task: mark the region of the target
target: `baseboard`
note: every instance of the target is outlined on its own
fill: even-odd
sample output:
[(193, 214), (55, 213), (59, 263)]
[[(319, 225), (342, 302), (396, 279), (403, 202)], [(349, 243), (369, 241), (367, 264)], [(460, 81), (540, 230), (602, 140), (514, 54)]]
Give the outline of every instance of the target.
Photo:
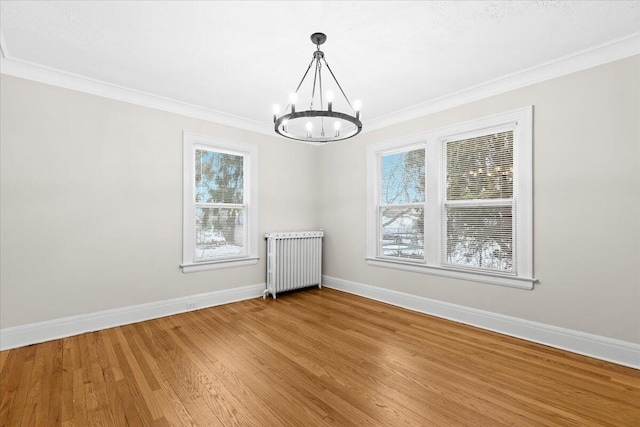
[(327, 276), (323, 276), (323, 282), (324, 286), (423, 313), (538, 343), (625, 366), (640, 369), (640, 345), (628, 342), (531, 321), (458, 305), (400, 292)]
[(85, 333), (167, 316), (185, 312), (263, 296), (265, 283), (193, 295), (167, 300), (102, 311), (13, 327), (0, 329), (0, 350), (5, 350)]
[[(323, 285), (328, 287), (408, 309), (535, 342), (640, 370), (640, 345), (623, 341), (503, 315), (350, 281), (323, 275)], [(264, 284), (257, 284), (242, 287), (194, 295), (167, 300), (103, 311), (8, 328), (0, 329), (0, 350), (5, 350), (94, 331), (190, 311), (263, 296)]]

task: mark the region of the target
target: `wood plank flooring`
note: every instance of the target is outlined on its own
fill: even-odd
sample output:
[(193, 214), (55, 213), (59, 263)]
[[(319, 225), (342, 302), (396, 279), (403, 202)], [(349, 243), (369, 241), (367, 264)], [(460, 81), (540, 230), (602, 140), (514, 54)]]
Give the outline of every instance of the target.
[(0, 426), (34, 425), (96, 426), (318, 426), (327, 425), (402, 426), (640, 426), (640, 371), (627, 368), (405, 310), (326, 288), (307, 290), (268, 300), (255, 299), (0, 352)]

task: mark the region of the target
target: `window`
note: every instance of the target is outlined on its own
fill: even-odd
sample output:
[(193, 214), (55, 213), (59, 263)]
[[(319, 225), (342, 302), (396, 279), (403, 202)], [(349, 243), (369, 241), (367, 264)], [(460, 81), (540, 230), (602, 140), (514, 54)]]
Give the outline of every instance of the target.
[(373, 145), (368, 148), (368, 247), (367, 262), (371, 265), (490, 283), (531, 289), (534, 281), (532, 274), (532, 106), (522, 109), (406, 138)]
[(183, 137), (184, 150), (183, 207), (183, 262), (181, 266), (184, 272), (257, 264), (257, 147), (250, 145), (225, 141), (184, 132)]
[(391, 153), (380, 156), (381, 179), (378, 230), (380, 236), (378, 254), (383, 257), (393, 257), (411, 259), (424, 260), (424, 215), (425, 193), (425, 148), (418, 148), (405, 151)]
[(513, 224), (515, 207), (513, 189), (513, 129), (492, 133), (485, 131), (476, 136), (460, 137), (450, 141), (444, 140), (445, 166), (446, 175), (443, 208), (443, 263), (453, 266), (491, 271), (514, 272), (514, 241)]

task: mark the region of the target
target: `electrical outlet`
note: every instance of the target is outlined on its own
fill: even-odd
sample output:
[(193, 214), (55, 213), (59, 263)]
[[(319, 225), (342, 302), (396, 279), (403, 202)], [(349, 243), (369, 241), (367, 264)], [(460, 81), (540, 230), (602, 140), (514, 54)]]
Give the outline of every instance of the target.
[(189, 310), (194, 310), (196, 307), (196, 303), (192, 302), (190, 303), (186, 303), (186, 309)]

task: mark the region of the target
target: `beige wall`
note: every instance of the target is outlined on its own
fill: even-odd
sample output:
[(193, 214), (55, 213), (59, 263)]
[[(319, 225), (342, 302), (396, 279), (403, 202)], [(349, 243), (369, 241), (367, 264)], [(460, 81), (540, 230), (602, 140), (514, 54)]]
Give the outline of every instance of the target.
[(1, 86), (1, 224), (0, 323), (3, 328), (86, 313), (265, 282), (264, 240), (260, 240), (260, 262), (254, 266), (184, 274), (179, 267), (182, 255), (182, 130), (255, 144), (259, 147), (259, 232), (318, 229), (316, 147), (214, 124), (152, 109), (2, 75)]
[[(321, 158), (323, 170), (330, 170), (322, 180), (322, 225), (326, 232), (324, 275), (408, 293), (579, 331), (640, 343), (640, 55), (545, 82), (379, 130), (366, 133), (350, 141), (324, 147)], [(369, 144), (515, 109), (527, 105), (534, 105), (534, 275), (540, 280), (533, 291), (529, 291), (368, 266), (365, 261), (366, 247), (366, 148)]]
[[(259, 145), (260, 153), (260, 231), (325, 229), (325, 275), (340, 278), (580, 331), (640, 343), (640, 251), (640, 57), (637, 56), (361, 135), (345, 142), (316, 147), (2, 75), (1, 86), (1, 174), (0, 321), (3, 328), (86, 313), (265, 282), (264, 245), (257, 266), (185, 274), (181, 273), (182, 130)], [(533, 292), (368, 266), (366, 262), (366, 145), (510, 110), (534, 104), (534, 275), (540, 280)]]

